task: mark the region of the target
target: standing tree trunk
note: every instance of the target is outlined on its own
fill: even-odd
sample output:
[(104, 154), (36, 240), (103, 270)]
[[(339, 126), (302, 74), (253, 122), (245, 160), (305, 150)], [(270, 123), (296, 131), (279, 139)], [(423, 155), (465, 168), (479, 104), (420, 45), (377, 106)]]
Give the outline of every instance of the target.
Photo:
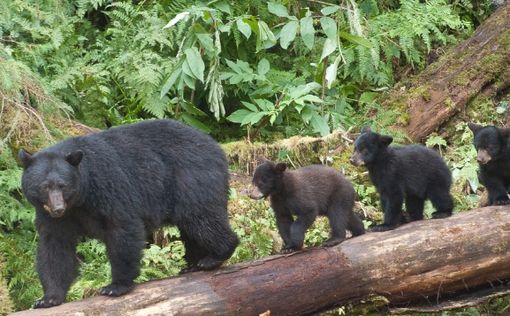
[(380, 233), (371, 233), (348, 240), (333, 248), (315, 248), (288, 255), (273, 256), (260, 260), (232, 266), (212, 272), (199, 272), (138, 285), (133, 292), (118, 298), (95, 297), (62, 305), (54, 308), (20, 312), (13, 315), (150, 315), (258, 315), (269, 310), (272, 315), (299, 315), (327, 309), (375, 294), (385, 296), (392, 305), (406, 304), (424, 300), (434, 304), (442, 298), (499, 282), (510, 277), (510, 206), (498, 206), (463, 212), (446, 219), (426, 220), (411, 223), (391, 231)]
[(390, 92), (385, 103), (389, 106), (395, 105), (408, 109), (409, 124), (405, 128), (409, 136), (415, 141), (420, 141), (447, 121), (458, 112), (464, 110), (469, 101), (478, 96), (493, 96), (506, 91), (510, 88), (510, 2), (507, 1), (488, 18), (484, 23), (479, 26), (471, 37), (459, 44), (444, 55), (436, 62), (430, 65), (412, 80), (408, 88), (397, 88)]

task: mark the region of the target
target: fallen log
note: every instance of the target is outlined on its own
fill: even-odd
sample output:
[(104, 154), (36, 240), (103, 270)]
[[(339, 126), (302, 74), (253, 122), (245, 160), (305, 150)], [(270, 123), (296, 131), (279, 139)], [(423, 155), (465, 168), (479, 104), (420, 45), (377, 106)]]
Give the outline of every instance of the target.
[(138, 285), (130, 294), (118, 298), (94, 297), (47, 309), (24, 311), (13, 314), (18, 316), (41, 315), (151, 315), (155, 314), (176, 315), (258, 315), (269, 310), (272, 315), (299, 315), (327, 309), (375, 294), (385, 296), (392, 306), (426, 301), (435, 304), (445, 297), (449, 297), (495, 283), (510, 278), (510, 206), (493, 206), (460, 213), (446, 219), (425, 220), (404, 225), (392, 231), (368, 234), (348, 240), (333, 248), (315, 248), (292, 254), (267, 257), (261, 260), (234, 265), (216, 271), (192, 273)]
[(408, 124), (404, 128), (413, 141), (421, 141), (431, 133), (444, 124), (456, 114), (464, 110), (471, 100), (478, 97), (496, 97), (500, 95), (505, 95), (510, 87), (510, 2), (506, 1), (483, 23), (476, 30), (472, 36), (447, 52), (404, 86), (400, 84), (385, 96), (384, 104), (401, 109), (407, 109)]

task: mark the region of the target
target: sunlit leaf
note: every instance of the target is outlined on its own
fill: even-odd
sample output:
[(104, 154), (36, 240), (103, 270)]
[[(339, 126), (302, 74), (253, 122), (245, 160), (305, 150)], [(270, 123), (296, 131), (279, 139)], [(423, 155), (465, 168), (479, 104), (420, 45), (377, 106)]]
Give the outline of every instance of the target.
[(306, 47), (311, 50), (313, 48), (314, 42), (314, 35), (315, 31), (313, 25), (313, 18), (309, 16), (305, 17), (300, 20), (300, 33), (303, 41)]
[(290, 21), (286, 24), (285, 24), (281, 30), (280, 37), (280, 44), (283, 49), (287, 49), (290, 43), (295, 39), (297, 32), (297, 31), (299, 24), (297, 21)]

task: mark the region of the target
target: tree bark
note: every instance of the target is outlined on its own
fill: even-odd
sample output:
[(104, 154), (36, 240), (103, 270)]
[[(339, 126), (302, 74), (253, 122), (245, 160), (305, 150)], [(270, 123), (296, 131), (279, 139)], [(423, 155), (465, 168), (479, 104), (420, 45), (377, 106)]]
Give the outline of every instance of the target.
[(407, 87), (400, 85), (390, 92), (384, 103), (389, 106), (396, 106), (403, 109), (407, 109), (408, 119), (405, 129), (409, 136), (415, 141), (420, 141), (447, 121), (459, 111), (463, 111), (472, 99), (478, 96), (485, 96), (490, 97), (507, 92), (510, 87), (510, 2), (508, 1), (499, 8), (483, 23), (479, 26), (471, 37), (459, 44), (411, 80)]
[(20, 312), (13, 315), (138, 315), (258, 315), (269, 310), (272, 315), (300, 315), (327, 309), (375, 294), (385, 296), (393, 306), (425, 301), (434, 304), (442, 299), (485, 286), (496, 284), (510, 277), (510, 206), (495, 206), (459, 213), (447, 219), (424, 220), (404, 225), (392, 231), (368, 234), (348, 240), (333, 248), (315, 248), (292, 254), (267, 257), (261, 260), (231, 266), (211, 272), (198, 272), (138, 285), (133, 292), (118, 298), (94, 297), (52, 308)]

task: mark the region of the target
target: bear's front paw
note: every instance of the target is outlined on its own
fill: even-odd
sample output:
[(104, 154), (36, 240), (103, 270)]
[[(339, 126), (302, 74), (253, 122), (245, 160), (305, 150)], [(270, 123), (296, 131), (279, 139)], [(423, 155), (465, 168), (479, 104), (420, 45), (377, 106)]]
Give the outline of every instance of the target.
[(189, 266), (180, 270), (179, 272), (179, 276), (180, 275), (193, 272), (198, 271), (199, 271), (198, 267), (194, 265), (193, 266)]
[(288, 254), (293, 252), (298, 251), (302, 249), (302, 247), (289, 246), (285, 246), (281, 251), (282, 254)]
[(342, 238), (334, 238), (332, 237), (325, 241), (322, 245), (325, 247), (331, 247), (339, 244), (346, 239)]
[(105, 287), (101, 288), (99, 293), (102, 295), (115, 297), (123, 295), (127, 293), (132, 290), (133, 286), (134, 285), (121, 285), (113, 284), (113, 283)]
[(44, 296), (43, 298), (36, 300), (33, 306), (34, 309), (39, 308), (47, 308), (55, 306), (62, 304), (64, 300), (63, 299), (59, 299), (54, 297), (50, 297)]
[(219, 267), (223, 262), (223, 260), (216, 259), (211, 257), (206, 257), (202, 259), (197, 263), (197, 268), (200, 270), (212, 270)]
[(393, 225), (381, 224), (375, 226), (370, 230), (373, 232), (382, 232), (390, 230), (392, 230), (397, 227), (397, 225)]
[(450, 217), (453, 214), (450, 212), (436, 212), (432, 214), (432, 218), (434, 219), (438, 219)]
[(494, 205), (506, 205), (510, 204), (510, 199), (504, 199), (502, 200), (498, 200), (494, 202)]

